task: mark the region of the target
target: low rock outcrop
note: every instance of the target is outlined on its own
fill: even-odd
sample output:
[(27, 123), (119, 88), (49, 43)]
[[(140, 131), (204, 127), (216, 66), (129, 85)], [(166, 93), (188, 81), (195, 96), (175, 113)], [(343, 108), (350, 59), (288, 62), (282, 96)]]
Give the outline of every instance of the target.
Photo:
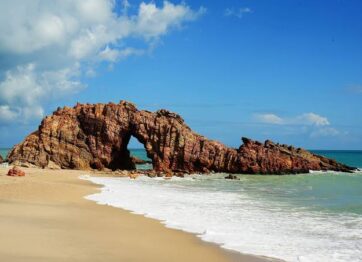
[(23, 171), (19, 168), (15, 166), (13, 168), (8, 171), (7, 175), (9, 176), (20, 177), (25, 176), (25, 172)]
[(190, 173), (194, 172), (205, 173), (213, 171), (217, 172), (263, 174), (283, 174), (307, 172), (311, 170), (320, 170), (351, 171), (353, 168), (302, 149), (289, 146), (276, 144), (268, 140), (262, 143), (242, 137), (243, 144), (237, 149), (228, 147), (219, 142), (208, 139), (192, 131), (180, 116), (164, 109), (154, 112), (137, 109), (134, 104), (122, 100), (119, 104), (78, 104), (72, 108), (66, 107), (60, 108), (41, 122), (38, 130), (29, 135), (24, 141), (13, 148), (8, 157), (9, 163), (28, 163), (44, 168), (50, 165), (73, 169), (112, 169), (131, 170), (135, 168), (135, 163), (127, 150), (127, 146), (132, 136), (144, 145), (147, 155), (152, 161), (154, 171), (165, 173)]
[(230, 174), (229, 175), (225, 177), (225, 179), (234, 180), (240, 180), (236, 175)]
[(132, 162), (136, 165), (145, 164), (152, 164), (152, 161), (140, 159), (140, 158), (133, 156), (131, 156), (131, 158)]
[(0, 164), (4, 162), (4, 161), (1, 155), (0, 156)]

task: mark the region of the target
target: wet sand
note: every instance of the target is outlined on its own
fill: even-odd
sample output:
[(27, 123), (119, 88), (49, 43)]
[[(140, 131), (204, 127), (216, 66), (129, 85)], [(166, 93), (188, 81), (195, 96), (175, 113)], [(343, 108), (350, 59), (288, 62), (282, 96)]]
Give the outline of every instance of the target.
[(6, 176), (8, 168), (0, 168), (0, 261), (128, 261), (206, 261), (210, 262), (241, 261), (261, 262), (269, 259), (246, 255), (227, 251), (215, 245), (203, 242), (194, 235), (180, 231), (166, 228), (158, 221), (133, 214), (121, 209), (100, 205), (85, 199), (85, 196), (99, 191), (98, 186), (78, 178), (82, 175), (91, 174), (85, 171), (63, 170), (47, 170), (31, 168), (22, 168), (26, 173), (26, 177), (10, 177)]

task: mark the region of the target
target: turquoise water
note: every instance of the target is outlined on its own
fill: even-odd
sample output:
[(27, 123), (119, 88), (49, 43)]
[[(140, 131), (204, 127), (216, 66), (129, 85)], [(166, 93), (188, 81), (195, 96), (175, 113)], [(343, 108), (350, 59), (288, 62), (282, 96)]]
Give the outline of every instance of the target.
[(4, 159), (5, 159), (7, 155), (10, 150), (9, 148), (0, 148), (0, 154), (3, 158)]
[[(200, 193), (205, 195), (204, 201), (210, 201), (209, 205), (213, 205), (219, 201), (224, 204), (217, 211), (210, 207), (195, 203), (190, 200), (189, 204), (196, 206), (194, 211), (196, 215), (200, 207), (206, 214), (198, 214), (194, 219), (206, 220), (219, 215), (221, 224), (224, 219), (230, 226), (216, 226), (212, 223), (204, 222), (208, 226), (194, 225), (203, 229), (200, 237), (211, 242), (222, 243), (226, 247), (237, 251), (277, 257), (290, 261), (362, 261), (362, 171), (350, 174), (333, 172), (315, 172), (310, 174), (279, 176), (255, 176), (239, 175), (240, 181), (225, 181), (224, 174), (217, 174), (210, 177), (203, 177), (190, 180), (184, 180), (169, 182), (148, 182), (142, 185), (143, 190), (150, 190), (148, 183), (156, 183), (155, 187), (159, 186), (158, 191), (167, 194), (167, 190), (173, 189), (168, 198), (177, 191), (180, 195), (175, 200), (175, 208), (182, 210), (184, 201), (185, 194), (196, 194), (201, 199)], [(325, 156), (354, 167), (362, 168), (362, 151), (313, 150), (314, 153)], [(188, 231), (194, 223), (180, 220), (169, 213), (170, 209), (166, 209), (155, 217), (168, 222), (171, 226), (178, 223), (176, 227)], [(128, 209), (142, 212), (148, 215), (147, 208), (136, 203)], [(150, 199), (155, 203), (150, 203), (149, 210), (159, 201), (162, 206), (163, 198)], [(136, 153), (142, 158), (142, 149)], [(212, 194), (212, 199), (207, 199), (208, 194)], [(258, 246), (258, 244), (268, 246), (268, 248)], [(179, 216), (186, 215), (180, 212)], [(240, 225), (246, 223), (245, 227)]]
[(141, 159), (146, 160), (150, 160), (147, 156), (147, 154), (145, 150), (143, 149), (130, 149), (130, 151), (131, 155), (132, 155)]
[[(354, 173), (314, 172), (307, 174), (279, 176), (258, 176), (238, 175), (240, 180), (225, 180), (226, 174), (215, 174), (207, 176), (194, 175), (183, 178), (174, 178), (170, 180), (142, 177), (136, 180), (117, 178), (88, 178), (94, 182), (105, 186), (101, 193), (88, 197), (100, 203), (108, 204), (161, 220), (168, 226), (195, 233), (204, 240), (216, 243), (226, 248), (246, 253), (275, 257), (290, 261), (362, 261), (362, 170)], [(362, 168), (362, 151), (319, 151), (314, 152), (355, 167)], [(149, 160), (144, 149), (131, 149), (131, 154), (145, 160)], [(7, 149), (0, 149), (1, 156), (7, 155)], [(151, 164), (138, 166), (138, 168), (152, 168)]]
[[(143, 149), (130, 149), (130, 151), (131, 155), (143, 160), (149, 161), (152, 160), (148, 158), (147, 155), (146, 151)], [(147, 163), (145, 164), (140, 164), (136, 165), (136, 168), (139, 170), (145, 170), (152, 169), (152, 164)]]
[(325, 156), (326, 157), (331, 158), (343, 163), (351, 166), (356, 167), (362, 168), (362, 150), (311, 150), (313, 153)]
[[(242, 188), (251, 196), (262, 199), (267, 198), (271, 201), (291, 204), (297, 208), (334, 213), (342, 213), (346, 212), (355, 214), (362, 215), (362, 175), (358, 174), (343, 174), (331, 172), (327, 173), (317, 173), (301, 175), (279, 176), (251, 176), (239, 175), (242, 181), (232, 183), (220, 184), (220, 181), (206, 180), (204, 186), (208, 187), (219, 187), (220, 190), (229, 190), (233, 191)], [(314, 153), (326, 156), (349, 165), (362, 168), (362, 151), (313, 150)], [(131, 155), (145, 160), (149, 160), (144, 149), (130, 149)], [(144, 165), (138, 165), (137, 168), (142, 169), (147, 169), (152, 168), (152, 164), (146, 164)], [(0, 149), (0, 154), (5, 158), (10, 149)]]
[[(209, 187), (219, 187), (220, 190), (229, 190), (233, 191), (242, 188), (251, 196), (262, 199), (267, 198), (271, 201), (278, 203), (286, 203), (291, 204), (296, 208), (332, 213), (348, 213), (362, 215), (362, 174), (344, 174), (331, 172), (327, 173), (317, 173), (312, 174), (283, 176), (251, 176), (239, 175), (241, 182), (222, 184), (218, 181), (211, 180), (205, 182), (204, 186)], [(313, 152), (336, 160), (351, 166), (362, 168), (362, 151), (336, 150), (313, 150)], [(149, 160), (144, 149), (131, 149), (131, 154), (145, 160)], [(151, 165), (139, 165), (138, 168), (142, 169), (151, 168)]]

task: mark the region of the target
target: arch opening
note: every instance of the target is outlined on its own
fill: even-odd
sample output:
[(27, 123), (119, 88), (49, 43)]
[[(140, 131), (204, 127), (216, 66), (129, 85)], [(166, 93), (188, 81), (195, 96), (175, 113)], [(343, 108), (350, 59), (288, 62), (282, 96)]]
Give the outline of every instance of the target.
[(134, 168), (137, 170), (152, 170), (153, 168), (152, 159), (148, 157), (147, 152), (143, 143), (142, 143), (135, 137), (134, 136), (130, 136), (130, 138), (127, 144), (127, 149), (130, 155), (131, 160), (134, 164)]
[(135, 168), (132, 160), (130, 157), (130, 153), (127, 147), (131, 137), (131, 135), (127, 135), (122, 138), (122, 142), (120, 145), (114, 146), (113, 146), (111, 154), (111, 160), (108, 165), (108, 169), (109, 168), (113, 170), (121, 169), (126, 170), (131, 170)]

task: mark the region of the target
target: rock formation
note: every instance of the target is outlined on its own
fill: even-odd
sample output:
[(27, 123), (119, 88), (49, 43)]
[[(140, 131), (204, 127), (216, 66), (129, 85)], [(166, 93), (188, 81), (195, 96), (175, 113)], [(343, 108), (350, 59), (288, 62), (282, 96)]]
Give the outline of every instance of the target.
[(0, 164), (3, 163), (4, 160), (3, 159), (1, 155), (0, 156)]
[(152, 164), (152, 161), (140, 159), (140, 158), (133, 156), (131, 156), (131, 160), (135, 165), (140, 164)]
[(25, 176), (25, 172), (23, 171), (19, 168), (15, 166), (13, 168), (8, 171), (7, 175), (10, 176), (15, 176), (20, 177)]
[(94, 169), (131, 170), (136, 167), (127, 148), (131, 136), (135, 137), (144, 146), (156, 172), (171, 173), (190, 173), (194, 172), (207, 173), (212, 171), (234, 173), (269, 174), (300, 173), (312, 170), (324, 170), (351, 171), (352, 168), (321, 156), (316, 155), (300, 148), (296, 149), (290, 146), (276, 144), (268, 140), (262, 143), (245, 138), (242, 139), (243, 143), (238, 149), (228, 147), (219, 142), (208, 139), (192, 131), (180, 116), (164, 109), (154, 112), (137, 109), (134, 104), (122, 100), (119, 104), (78, 104), (73, 108), (66, 107), (60, 108), (42, 121), (38, 129), (27, 137), (24, 141), (13, 148), (8, 157), (9, 163), (28, 163), (41, 167), (55, 167), (75, 169)]
[(228, 176), (224, 177), (225, 179), (234, 180), (240, 180), (236, 175), (230, 174)]

